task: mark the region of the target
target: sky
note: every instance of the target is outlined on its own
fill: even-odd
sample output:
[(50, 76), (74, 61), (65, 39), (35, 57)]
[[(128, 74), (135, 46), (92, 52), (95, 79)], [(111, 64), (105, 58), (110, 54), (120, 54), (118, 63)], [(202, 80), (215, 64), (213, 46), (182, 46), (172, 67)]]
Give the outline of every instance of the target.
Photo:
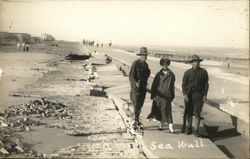
[(36, 0), (1, 0), (0, 21), (0, 31), (17, 32), (26, 32), (36, 36), (46, 33), (53, 35), (57, 40), (80, 41), (83, 39), (97, 40), (104, 43), (110, 40), (115, 44), (138, 45), (144, 44), (149, 45), (180, 46), (224, 47), (249, 48), (249, 5), (247, 0), (215, 1), (200, 1), (196, 0), (182, 1), (143, 1), (123, 0), (119, 1), (105, 0), (100, 1), (80, 0), (75, 0), (71, 1), (63, 0), (42, 1)]

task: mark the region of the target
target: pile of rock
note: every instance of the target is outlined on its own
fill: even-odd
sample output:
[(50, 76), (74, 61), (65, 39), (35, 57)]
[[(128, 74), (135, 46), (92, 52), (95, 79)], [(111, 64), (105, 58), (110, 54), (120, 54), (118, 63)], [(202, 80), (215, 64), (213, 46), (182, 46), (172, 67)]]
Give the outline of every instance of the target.
[(31, 131), (31, 126), (38, 126), (47, 124), (38, 120), (34, 120), (34, 118), (41, 117), (53, 117), (59, 119), (67, 119), (72, 118), (72, 114), (68, 107), (65, 105), (61, 103), (57, 103), (49, 101), (44, 98), (40, 99), (34, 100), (29, 103), (25, 104), (21, 104), (16, 106), (12, 106), (5, 110), (5, 112), (0, 112), (0, 157), (4, 156), (5, 157), (11, 154), (22, 153), (26, 152), (27, 151), (24, 147), (19, 138), (17, 137), (15, 132), (26, 131)]
[(68, 112), (70, 111), (68, 107), (65, 105), (61, 103), (57, 103), (49, 101), (44, 98), (40, 99), (39, 99), (29, 102), (31, 103), (21, 104), (16, 106), (12, 106), (8, 108), (5, 112), (5, 117), (15, 116), (20, 115), (25, 115), (27, 116), (37, 114), (37, 117), (54, 117), (58, 119), (67, 119), (72, 118), (72, 113)]

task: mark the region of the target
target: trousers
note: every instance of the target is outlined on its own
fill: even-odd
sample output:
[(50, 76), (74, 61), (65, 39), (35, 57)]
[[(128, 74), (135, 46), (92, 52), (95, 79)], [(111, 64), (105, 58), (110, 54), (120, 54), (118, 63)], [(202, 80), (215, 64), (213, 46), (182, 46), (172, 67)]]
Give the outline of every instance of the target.
[(135, 119), (136, 122), (139, 122), (139, 118), (141, 111), (142, 106), (143, 106), (146, 94), (146, 87), (133, 87), (132, 85), (130, 92), (130, 98), (132, 103), (134, 107), (134, 111)]
[(182, 129), (185, 129), (186, 127), (186, 121), (188, 124), (187, 131), (192, 131), (193, 114), (195, 116), (194, 125), (194, 127), (195, 131), (199, 131), (200, 120), (200, 116), (202, 109), (204, 103), (203, 100), (204, 95), (203, 94), (198, 92), (194, 92), (194, 93), (188, 95), (189, 102), (184, 100), (185, 108), (184, 110), (183, 123)]

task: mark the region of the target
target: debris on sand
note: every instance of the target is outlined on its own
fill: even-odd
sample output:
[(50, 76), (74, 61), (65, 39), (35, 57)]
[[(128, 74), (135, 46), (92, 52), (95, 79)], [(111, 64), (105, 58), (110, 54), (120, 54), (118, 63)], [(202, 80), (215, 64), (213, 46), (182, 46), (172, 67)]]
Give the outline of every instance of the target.
[(66, 56), (65, 55), (65, 59), (68, 60), (86, 60), (90, 58), (90, 55), (81, 55), (70, 53)]
[(15, 140), (17, 137), (13, 135), (13, 131), (7, 128), (0, 127), (0, 158), (3, 157), (9, 156), (10, 154), (23, 153), (28, 149), (23, 148), (23, 145), (19, 138), (15, 142)]
[[(33, 126), (37, 126), (43, 125), (47, 124), (39, 121), (36, 121), (26, 117), (19, 117), (17, 118), (7, 118), (7, 125), (11, 127), (22, 127)], [(0, 120), (2, 126), (3, 121)]]
[(9, 153), (3, 146), (0, 150), (1, 153), (4, 154), (9, 154)]
[(31, 97), (36, 98), (40, 98), (43, 96), (38, 95), (34, 95), (19, 93), (11, 93), (10, 91), (9, 95), (15, 97)]
[(87, 131), (82, 131), (84, 130), (80, 131), (74, 130), (68, 130), (70, 131), (65, 131), (65, 134), (71, 136), (87, 136), (93, 134), (91, 132)]
[(16, 106), (12, 106), (8, 108), (5, 112), (5, 117), (15, 116), (20, 115), (26, 115), (26, 116), (34, 114), (39, 114), (44, 117), (54, 117), (58, 119), (67, 119), (72, 118), (72, 113), (69, 113), (69, 108), (65, 105), (61, 103), (57, 103), (49, 101), (44, 98), (40, 99), (39, 99), (29, 102), (31, 103), (23, 104), (25, 103)]
[(94, 86), (90, 87), (90, 96), (106, 96), (106, 92), (105, 92), (103, 87), (101, 86)]
[[(28, 132), (32, 131), (32, 126), (47, 125), (39, 120), (35, 120), (32, 118), (39, 117), (52, 117), (58, 119), (72, 119), (72, 114), (68, 107), (62, 103), (49, 101), (44, 98), (40, 99), (33, 100), (25, 104), (25, 103), (7, 108), (4, 113), (0, 111), (0, 157), (4, 157), (8, 156), (12, 154), (21, 153), (26, 153), (27, 149), (24, 148), (22, 143), (19, 138), (14, 133), (22, 131)], [(15, 140), (17, 141), (12, 141)]]

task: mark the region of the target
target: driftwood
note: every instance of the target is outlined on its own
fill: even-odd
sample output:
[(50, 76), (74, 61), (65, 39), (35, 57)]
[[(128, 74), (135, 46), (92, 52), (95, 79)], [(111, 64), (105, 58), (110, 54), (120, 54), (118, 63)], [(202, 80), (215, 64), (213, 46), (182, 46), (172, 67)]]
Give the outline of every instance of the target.
[(17, 97), (30, 97), (39, 98), (43, 98), (43, 96), (37, 95), (26, 94), (16, 93), (10, 93), (7, 95)]

